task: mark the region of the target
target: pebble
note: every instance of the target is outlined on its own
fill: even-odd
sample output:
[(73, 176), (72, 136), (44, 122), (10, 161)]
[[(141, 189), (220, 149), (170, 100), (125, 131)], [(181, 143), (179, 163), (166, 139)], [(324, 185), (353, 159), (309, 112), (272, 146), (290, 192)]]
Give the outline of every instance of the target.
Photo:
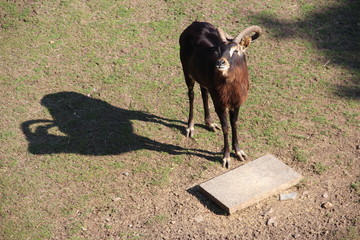
[(328, 198), (329, 197), (328, 193), (325, 193), (321, 196), (324, 198)]
[(125, 176), (129, 176), (129, 172), (124, 172), (123, 175)]
[(198, 223), (204, 221), (204, 218), (201, 216), (197, 216), (193, 219)]
[(329, 209), (333, 207), (333, 204), (330, 202), (325, 202), (327, 203), (323, 203), (321, 206), (322, 208)]
[(275, 209), (271, 208), (270, 209), (262, 214), (262, 216), (267, 216), (274, 212), (274, 210)]
[(295, 239), (299, 239), (301, 237), (300, 234), (296, 233), (297, 234), (293, 234), (292, 237)]
[(267, 223), (265, 223), (269, 226), (273, 226), (276, 227), (277, 226), (277, 222), (275, 217), (268, 219)]
[(120, 197), (116, 197), (112, 199), (112, 201), (116, 202), (122, 199)]
[(291, 192), (293, 193), (281, 194), (280, 195), (280, 199), (281, 201), (288, 200), (293, 199), (291, 200), (296, 199), (297, 195), (297, 192)]

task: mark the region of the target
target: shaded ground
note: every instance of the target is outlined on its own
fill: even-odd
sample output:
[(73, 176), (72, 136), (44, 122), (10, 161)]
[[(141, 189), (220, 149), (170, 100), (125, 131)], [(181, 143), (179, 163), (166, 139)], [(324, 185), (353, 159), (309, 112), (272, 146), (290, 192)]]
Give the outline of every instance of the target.
[[(290, 1), (282, 4), (277, 1), (172, 1), (155, 0), (130, 2), (109, 0), (97, 1), (54, 0), (50, 1), (0, 1), (0, 108), (2, 117), (0, 121), (0, 239), (359, 239), (360, 165), (359, 102), (360, 56), (360, 4), (356, 1)], [(222, 134), (210, 132), (203, 124), (200, 91), (196, 91), (195, 139), (184, 138), (184, 131), (188, 108), (186, 92), (178, 55), (178, 37), (183, 29), (195, 19), (211, 22), (234, 35), (248, 25), (257, 24), (264, 28), (264, 34), (247, 52), (251, 78), (250, 98), (242, 109), (239, 124), (241, 146), (249, 156), (248, 162), (268, 153), (272, 153), (304, 176), (304, 181), (288, 191), (298, 193), (298, 199), (280, 202), (277, 195), (229, 216), (197, 191), (197, 185), (226, 171), (221, 166)], [(233, 168), (245, 164), (234, 160)]]

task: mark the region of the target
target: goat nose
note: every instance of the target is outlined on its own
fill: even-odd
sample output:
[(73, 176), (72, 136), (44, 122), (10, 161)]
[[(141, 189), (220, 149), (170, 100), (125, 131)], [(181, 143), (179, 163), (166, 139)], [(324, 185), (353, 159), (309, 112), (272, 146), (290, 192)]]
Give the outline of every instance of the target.
[(223, 59), (219, 59), (216, 63), (217, 66), (221, 66), (225, 65), (225, 61)]

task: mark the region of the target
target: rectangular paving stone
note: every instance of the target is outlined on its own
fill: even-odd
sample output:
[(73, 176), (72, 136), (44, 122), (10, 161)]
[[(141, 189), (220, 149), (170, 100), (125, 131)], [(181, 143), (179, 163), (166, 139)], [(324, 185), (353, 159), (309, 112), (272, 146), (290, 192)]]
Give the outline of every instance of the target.
[(302, 179), (301, 175), (271, 154), (268, 154), (253, 161), (225, 173), (207, 181), (199, 185), (201, 192), (226, 211), (231, 214), (238, 210), (249, 206), (263, 199), (280, 192), (297, 184)]

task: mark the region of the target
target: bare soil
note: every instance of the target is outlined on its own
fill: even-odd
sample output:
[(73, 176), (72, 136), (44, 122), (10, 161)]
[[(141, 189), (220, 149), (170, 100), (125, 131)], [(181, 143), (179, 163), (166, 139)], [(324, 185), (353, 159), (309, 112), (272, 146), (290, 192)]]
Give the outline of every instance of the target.
[[(1, 60), (0, 71), (0, 108), (2, 117), (0, 121), (0, 189), (0, 239), (317, 239), (360, 239), (360, 139), (359, 122), (360, 36), (360, 7), (358, 1), (290, 1), (286, 3), (275, 1), (151, 1), (67, 1), (8, 1), (1, 4), (0, 39)], [(178, 37), (183, 29), (195, 19), (211, 22), (234, 35), (247, 25), (258, 24), (264, 29), (264, 35), (249, 48), (248, 57), (252, 82), (249, 100), (241, 110), (239, 125), (241, 146), (250, 158), (244, 162), (233, 160), (232, 169), (271, 152), (305, 177), (301, 183), (285, 192), (298, 192), (295, 200), (280, 201), (277, 194), (230, 216), (198, 192), (197, 185), (226, 171), (221, 165), (222, 132), (209, 132), (203, 123), (200, 90), (196, 92), (196, 122), (194, 139), (184, 137), (188, 106), (185, 86), (178, 56)]]

